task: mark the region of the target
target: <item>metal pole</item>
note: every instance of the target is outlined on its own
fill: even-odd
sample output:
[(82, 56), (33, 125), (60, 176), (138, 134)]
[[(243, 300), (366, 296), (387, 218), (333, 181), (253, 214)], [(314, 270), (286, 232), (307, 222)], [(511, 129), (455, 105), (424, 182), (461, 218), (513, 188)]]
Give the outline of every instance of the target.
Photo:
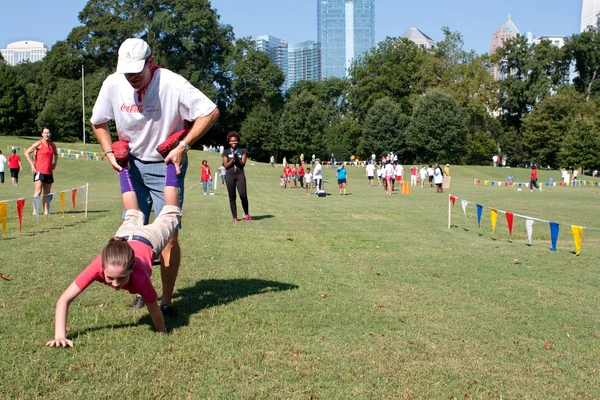
[(84, 78), (84, 67), (82, 64), (82, 125), (83, 139), (83, 143), (86, 144), (86, 140), (85, 121), (85, 99)]

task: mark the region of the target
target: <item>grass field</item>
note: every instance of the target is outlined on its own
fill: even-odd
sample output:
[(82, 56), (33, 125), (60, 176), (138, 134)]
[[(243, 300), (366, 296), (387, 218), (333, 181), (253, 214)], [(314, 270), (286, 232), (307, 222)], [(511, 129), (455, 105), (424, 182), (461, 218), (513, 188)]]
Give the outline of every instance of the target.
[[(302, 189), (280, 190), (280, 169), (257, 163), (246, 166), (252, 222), (232, 224), (225, 190), (219, 186), (215, 196), (203, 196), (199, 180), (200, 161), (206, 157), (214, 172), (220, 163), (216, 155), (192, 151), (186, 185), (183, 226), (180, 236), (183, 256), (174, 302), (178, 315), (167, 321), (168, 335), (155, 334), (146, 311), (129, 309), (133, 296), (95, 283), (72, 304), (68, 324), (74, 349), (46, 348), (43, 344), (53, 337), (54, 304), (62, 292), (99, 251), (120, 224), (121, 209), (118, 181), (105, 162), (60, 159), (55, 175), (54, 191), (90, 184), (89, 212), (87, 219), (79, 210), (61, 215), (58, 200), (53, 200), (52, 215), (33, 220), (30, 199), (25, 206), (23, 232), (19, 234), (14, 203), (9, 203), (7, 233), (0, 242), (0, 273), (13, 276), (10, 281), (0, 280), (0, 399), (62, 398), (343, 399), (475, 399), (600, 398), (599, 231), (585, 229), (581, 256), (575, 257), (570, 223), (600, 229), (600, 189), (593, 187), (545, 187), (543, 192), (473, 185), (473, 178), (505, 181), (508, 174), (527, 182), (529, 170), (485, 167), (452, 167), (452, 195), (483, 205), (561, 223), (557, 252), (551, 252), (549, 224), (534, 223), (532, 246), (527, 245), (524, 219), (516, 218), (512, 237), (501, 213), (495, 235), (491, 231), (487, 207), (478, 229), (474, 204), (469, 206), (466, 219), (457, 201), (451, 229), (447, 229), (448, 193), (435, 194), (433, 189), (414, 188), (411, 195), (386, 196), (382, 187), (368, 187), (363, 168), (349, 168), (348, 197), (338, 196), (333, 168), (324, 168), (329, 197), (306, 196)], [(20, 186), (0, 185), (0, 201), (31, 196), (33, 189), (28, 167), (24, 169)], [(6, 155), (6, 145), (26, 146), (32, 142), (21, 138), (0, 137), (0, 147)], [(66, 148), (99, 151), (95, 145), (66, 144)], [(560, 177), (560, 173), (540, 171), (540, 181)], [(160, 294), (160, 274), (157, 266), (152, 279)]]

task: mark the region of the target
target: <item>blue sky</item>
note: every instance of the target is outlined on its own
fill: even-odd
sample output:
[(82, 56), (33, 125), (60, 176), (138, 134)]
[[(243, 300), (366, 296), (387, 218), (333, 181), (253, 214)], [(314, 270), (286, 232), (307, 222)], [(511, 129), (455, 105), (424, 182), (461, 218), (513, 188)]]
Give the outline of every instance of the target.
[[(473, 49), (478, 53), (487, 53), (493, 32), (506, 20), (509, 13), (521, 33), (531, 30), (536, 36), (547, 35), (560, 35), (569, 36), (579, 31), (582, 0), (551, 0), (541, 1), (505, 0), (501, 2), (480, 0), (433, 0), (412, 2), (407, 0), (376, 0), (376, 38), (378, 42), (389, 36), (398, 37), (411, 27), (417, 27), (435, 40), (441, 40), (441, 27), (445, 25), (463, 34), (466, 50)], [(292, 43), (316, 39), (316, 0), (287, 1), (277, 0), (213, 0), (212, 5), (221, 17), (221, 23), (232, 24), (236, 37), (253, 36), (268, 34)], [(32, 40), (44, 42), (50, 47), (57, 41), (64, 40), (73, 27), (79, 25), (78, 14), (87, 2), (86, 0), (62, 0), (58, 2), (43, 0), (20, 0), (16, 1), (3, 1), (1, 8), (2, 22), (0, 26), (0, 47), (5, 48), (8, 43), (23, 40)]]

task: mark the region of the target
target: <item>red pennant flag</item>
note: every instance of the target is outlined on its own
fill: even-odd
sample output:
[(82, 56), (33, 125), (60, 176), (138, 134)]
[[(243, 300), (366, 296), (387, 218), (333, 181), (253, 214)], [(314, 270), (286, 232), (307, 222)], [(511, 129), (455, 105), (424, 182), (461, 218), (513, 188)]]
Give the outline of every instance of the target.
[(450, 195), (449, 198), (452, 203), (453, 207), (454, 206), (456, 199), (456, 197), (452, 195)]
[(508, 185), (508, 182), (505, 182), (505, 187), (509, 186)]
[(509, 212), (506, 212), (506, 217), (508, 225), (510, 235), (512, 235), (513, 226), (514, 214)]
[(72, 204), (74, 211), (76, 208), (76, 195), (77, 189), (75, 188), (73, 189), (72, 190), (72, 197), (71, 195), (72, 200)]
[(563, 186), (563, 182), (560, 182), (560, 186)]
[(478, 185), (481, 184), (481, 180), (477, 180), (477, 183)]
[(19, 220), (20, 230), (21, 232), (22, 230), (23, 210), (25, 202), (25, 199), (18, 199), (16, 205), (17, 203), (17, 211)]

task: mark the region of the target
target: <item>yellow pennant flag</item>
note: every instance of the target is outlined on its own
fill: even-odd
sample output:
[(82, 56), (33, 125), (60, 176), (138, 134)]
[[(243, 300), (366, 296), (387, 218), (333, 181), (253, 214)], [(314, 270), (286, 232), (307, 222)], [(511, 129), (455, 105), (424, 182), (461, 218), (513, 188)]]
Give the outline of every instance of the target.
[(484, 186), (487, 186), (488, 182), (486, 179), (484, 182)]
[(63, 216), (64, 216), (65, 210), (65, 197), (64, 192), (60, 192), (59, 197), (60, 195), (61, 208)]
[(496, 224), (497, 220), (498, 211), (497, 210), (492, 208), (490, 211), (491, 222), (492, 226), (492, 232), (495, 233)]
[(0, 222), (2, 226), (2, 228), (3, 236), (6, 232), (7, 212), (7, 206), (6, 202), (1, 202), (0, 205)]
[(576, 255), (579, 255), (581, 250), (582, 238), (582, 233), (583, 227), (579, 226), (571, 226), (576, 250)]

